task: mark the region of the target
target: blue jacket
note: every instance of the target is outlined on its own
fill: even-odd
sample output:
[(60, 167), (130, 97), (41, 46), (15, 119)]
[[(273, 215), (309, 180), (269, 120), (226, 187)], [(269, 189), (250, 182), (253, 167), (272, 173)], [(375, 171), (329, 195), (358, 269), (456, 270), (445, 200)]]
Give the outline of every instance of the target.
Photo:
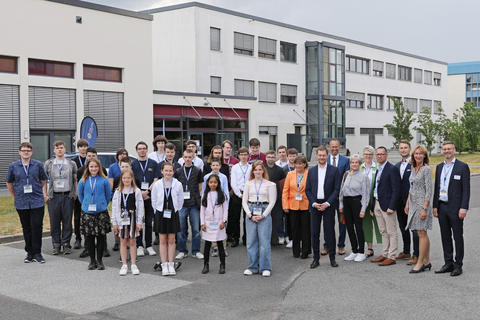
[[(89, 177), (84, 183), (82, 178), (78, 185), (78, 197), (81, 204), (82, 211), (87, 213), (94, 214), (107, 210), (108, 205), (111, 197), (111, 190), (108, 178), (97, 177), (92, 200), (92, 189), (90, 185), (90, 180), (93, 177)], [(95, 212), (88, 210), (89, 204), (95, 203), (97, 207)], [(92, 179), (92, 186), (94, 182)]]
[[(467, 164), (455, 158), (455, 163), (451, 173), (448, 189), (448, 206), (451, 212), (457, 213), (461, 209), (469, 210), (470, 190), (470, 170)], [(436, 166), (436, 171), (433, 202), (433, 208), (438, 208), (440, 186), (444, 162), (443, 162)]]
[[(395, 211), (397, 208), (399, 199), (401, 195), (400, 186), (401, 186), (400, 179), (400, 174), (398, 168), (393, 165), (387, 161), (384, 168), (380, 175), (380, 180), (378, 184), (378, 191), (377, 189), (378, 199), (381, 210), (385, 212), (389, 209)], [(377, 168), (377, 175), (376, 179), (378, 179), (379, 172)]]
[[(407, 201), (410, 189), (410, 184), (409, 179), (411, 172), (411, 165), (412, 164), (408, 163), (405, 169), (404, 173), (403, 178), (399, 178), (401, 179), (401, 195), (400, 200), (401, 202), (402, 200), (404, 207)], [(396, 166), (400, 173), (401, 163), (401, 161), (394, 165)]]
[[(337, 168), (339, 172), (339, 173), (343, 178), (344, 173), (350, 169), (350, 161), (348, 157), (342, 155), (338, 155), (339, 157)], [(331, 164), (330, 161), (331, 155), (329, 155), (327, 159), (327, 164)]]
[[(337, 167), (327, 164), (326, 174), (324, 182), (324, 193), (326, 201), (330, 204), (330, 209), (338, 209), (338, 197), (340, 189), (341, 181), (341, 176), (338, 171)], [(305, 191), (309, 202), (309, 208), (311, 211), (313, 203), (317, 201), (318, 183), (318, 165), (309, 169), (306, 183), (306, 187)]]

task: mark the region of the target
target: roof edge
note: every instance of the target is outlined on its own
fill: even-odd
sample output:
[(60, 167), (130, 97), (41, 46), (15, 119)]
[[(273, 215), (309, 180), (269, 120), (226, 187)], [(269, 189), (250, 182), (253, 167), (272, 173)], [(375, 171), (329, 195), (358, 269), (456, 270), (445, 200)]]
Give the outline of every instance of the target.
[(234, 96), (228, 95), (203, 94), (201, 93), (181, 92), (173, 91), (154, 90), (152, 90), (154, 94), (175, 95), (182, 96), (201, 97), (218, 98), (227, 99), (231, 99), (252, 100), (257, 100), (257, 98), (255, 97)]

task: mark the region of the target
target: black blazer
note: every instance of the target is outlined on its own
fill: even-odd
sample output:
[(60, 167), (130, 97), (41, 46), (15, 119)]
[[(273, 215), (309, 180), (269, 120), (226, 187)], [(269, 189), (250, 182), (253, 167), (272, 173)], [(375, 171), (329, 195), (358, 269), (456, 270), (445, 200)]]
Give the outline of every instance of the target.
[[(330, 204), (330, 208), (334, 209), (338, 209), (338, 197), (341, 184), (341, 177), (337, 168), (337, 167), (327, 164), (326, 174), (324, 184), (324, 193), (326, 201)], [(312, 208), (312, 204), (317, 201), (318, 183), (318, 165), (310, 168), (308, 174), (306, 182), (306, 188), (305, 192), (309, 201), (309, 210), (313, 209)]]
[[(448, 191), (448, 205), (451, 212), (457, 212), (461, 209), (469, 209), (470, 189), (470, 171), (467, 164), (455, 158), (455, 163), (451, 172)], [(436, 170), (433, 204), (433, 208), (438, 208), (440, 185), (442, 177), (442, 173), (444, 162), (437, 165)]]
[[(405, 170), (403, 178), (399, 178), (401, 179), (401, 196), (399, 200), (403, 202), (403, 205), (405, 205), (408, 199), (408, 197), (410, 189), (410, 185), (409, 178), (411, 174), (411, 163), (408, 163)], [(400, 174), (401, 163), (403, 163), (401, 161), (394, 165), (396, 166), (399, 171)]]
[[(397, 167), (393, 165), (387, 161), (383, 170), (381, 174), (377, 192), (381, 210), (386, 211), (390, 209), (395, 211), (397, 207), (401, 192), (400, 191), (401, 184), (400, 179), (400, 173)], [(377, 177), (378, 179), (379, 172), (377, 168)]]

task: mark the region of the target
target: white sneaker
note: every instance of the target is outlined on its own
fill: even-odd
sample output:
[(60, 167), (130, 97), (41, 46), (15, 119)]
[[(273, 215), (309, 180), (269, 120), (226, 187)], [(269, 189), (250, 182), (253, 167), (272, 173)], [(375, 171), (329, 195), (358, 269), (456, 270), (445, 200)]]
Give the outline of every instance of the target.
[(198, 253), (192, 255), (192, 257), (196, 257), (198, 259), (204, 259), (204, 255), (200, 252), (196, 252)]
[(228, 254), (226, 249), (224, 249), (225, 255), (225, 257), (228, 257)]
[(244, 275), (250, 276), (254, 274), (253, 273), (250, 269), (246, 269), (244, 272)]
[(212, 251), (211, 256), (214, 257), (218, 257), (219, 252), (218, 254), (218, 248), (214, 248)]
[(167, 269), (168, 268), (169, 275), (176, 275), (175, 267), (174, 266), (174, 262), (169, 262), (168, 265)]
[(127, 275), (128, 270), (128, 266), (126, 265), (122, 265), (121, 269), (120, 270), (119, 275), (123, 276)]
[(167, 261), (166, 263), (163, 263), (161, 264), (162, 268), (162, 274), (163, 276), (167, 276), (170, 275)]
[(138, 268), (135, 264), (132, 264), (131, 267), (131, 271), (133, 275), (139, 275), (140, 273), (140, 272)]
[(181, 252), (174, 258), (177, 259), (183, 259), (188, 257), (189, 256), (185, 253)]
[(288, 244), (290, 240), (288, 236), (286, 236), (285, 239), (285, 244)]
[(293, 242), (291, 239), (286, 246), (286, 248), (292, 248), (293, 246)]
[(357, 254), (352, 252), (350, 255), (344, 258), (345, 261), (352, 261), (356, 259), (357, 255)]
[(285, 243), (285, 238), (283, 237), (278, 237), (278, 244), (281, 245)]
[(358, 256), (353, 260), (356, 262), (360, 262), (365, 260), (366, 259), (366, 255), (364, 254), (360, 254), (362, 253), (356, 255)]
[(139, 256), (141, 257), (145, 255), (144, 248), (141, 246), (140, 245), (137, 249), (137, 257)]
[(153, 248), (154, 247), (148, 247), (147, 249), (146, 247), (147, 254), (151, 256), (157, 255), (156, 254), (156, 253)]
[(265, 277), (269, 277), (271, 275), (271, 271), (267, 270), (265, 270), (262, 272), (262, 276)]

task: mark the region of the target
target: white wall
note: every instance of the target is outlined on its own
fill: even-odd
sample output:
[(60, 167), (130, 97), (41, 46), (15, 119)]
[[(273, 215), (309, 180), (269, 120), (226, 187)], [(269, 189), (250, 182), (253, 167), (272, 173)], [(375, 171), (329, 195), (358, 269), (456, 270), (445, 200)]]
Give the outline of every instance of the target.
[(456, 110), (462, 108), (466, 100), (466, 78), (465, 74), (460, 74), (456, 75), (448, 75), (448, 103), (450, 107), (448, 115), (450, 119), (454, 113), (460, 114)]

